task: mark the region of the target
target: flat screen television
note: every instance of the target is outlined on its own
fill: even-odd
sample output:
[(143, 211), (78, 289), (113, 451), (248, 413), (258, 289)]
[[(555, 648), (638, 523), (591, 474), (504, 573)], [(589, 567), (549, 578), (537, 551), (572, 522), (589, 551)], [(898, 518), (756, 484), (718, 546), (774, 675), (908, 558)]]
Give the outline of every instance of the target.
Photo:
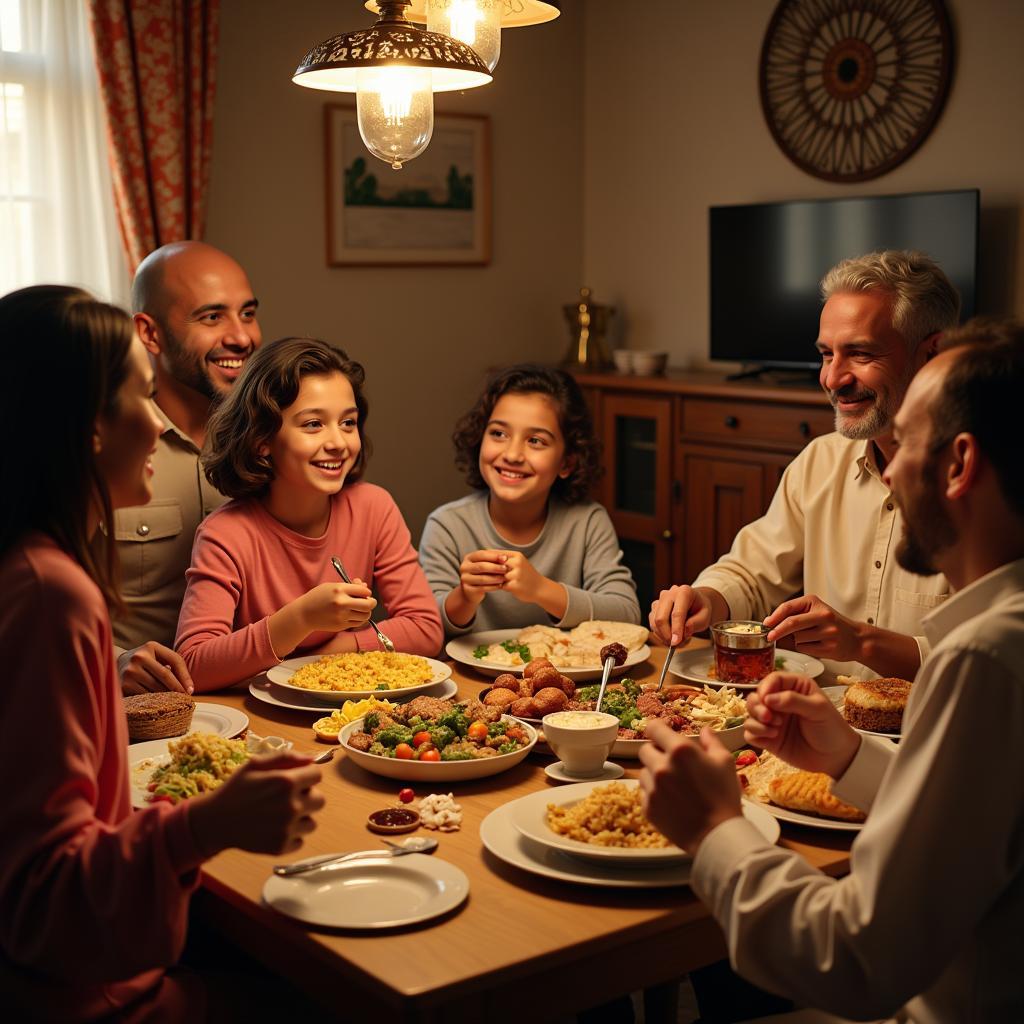
[(819, 282), (824, 273), (840, 260), (882, 249), (916, 249), (936, 259), (961, 294), (963, 319), (974, 314), (978, 239), (979, 193), (978, 189), (899, 195), (711, 207), (709, 211), (710, 263), (710, 355), (712, 360), (725, 360), (770, 367), (814, 368), (819, 362), (815, 349), (821, 305)]

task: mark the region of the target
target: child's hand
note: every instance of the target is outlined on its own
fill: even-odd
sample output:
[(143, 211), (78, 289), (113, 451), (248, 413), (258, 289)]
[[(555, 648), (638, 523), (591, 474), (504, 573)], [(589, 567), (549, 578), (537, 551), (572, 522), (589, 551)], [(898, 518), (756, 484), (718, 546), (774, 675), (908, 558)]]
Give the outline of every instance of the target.
[(357, 578), (350, 583), (324, 583), (314, 588), (301, 598), (303, 618), (309, 632), (320, 631), (336, 632), (361, 627), (367, 623), (376, 604), (367, 585)]
[(472, 605), (478, 605), (489, 592), (501, 589), (506, 581), (506, 561), (509, 557), (506, 552), (495, 550), (477, 550), (466, 555), (460, 566), (460, 586), (464, 599)]
[(503, 553), (505, 572), (503, 589), (523, 602), (540, 603), (540, 596), (543, 586), (551, 582), (534, 568), (528, 559), (520, 551)]

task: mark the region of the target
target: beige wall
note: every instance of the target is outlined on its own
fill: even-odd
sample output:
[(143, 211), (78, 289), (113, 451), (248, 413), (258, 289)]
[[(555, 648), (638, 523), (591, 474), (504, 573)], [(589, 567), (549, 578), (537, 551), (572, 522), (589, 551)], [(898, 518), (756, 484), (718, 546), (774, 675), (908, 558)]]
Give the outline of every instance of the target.
[(437, 111), (486, 113), (492, 116), (494, 208), (493, 259), (488, 268), (331, 268), (325, 265), (322, 112), (324, 103), (345, 98), (301, 88), (289, 81), (295, 66), (311, 45), (339, 32), (369, 24), (355, 0), (223, 0), (207, 240), (233, 253), (249, 271), (260, 299), (264, 337), (309, 333), (340, 345), (366, 365), (371, 410), (369, 430), (375, 449), (368, 477), (393, 492), (416, 538), (427, 514), (436, 505), (466, 492), (453, 467), (450, 435), (455, 417), (473, 402), (488, 367), (525, 359), (556, 360), (569, 342), (560, 307), (576, 295), (582, 263), (582, 15), (576, 2), (552, 25), (507, 31), (494, 84), (436, 100)]
[(982, 201), (979, 310), (1024, 314), (1024, 244), (1021, 207), (1024, 202), (1024, 66), (1019, 52), (1024, 35), (1024, 4), (1013, 0), (946, 0), (953, 22), (957, 59), (951, 91), (939, 123), (920, 149), (898, 168), (873, 182), (839, 186), (808, 176), (789, 161), (774, 144), (761, 113), (757, 81), (760, 46), (776, 0), (655, 0), (639, 4), (610, 0), (587, 0), (585, 89), (584, 276), (599, 294), (622, 309), (619, 340), (635, 348), (668, 349), (673, 365), (704, 364), (708, 353), (707, 207), (718, 204), (979, 187)]

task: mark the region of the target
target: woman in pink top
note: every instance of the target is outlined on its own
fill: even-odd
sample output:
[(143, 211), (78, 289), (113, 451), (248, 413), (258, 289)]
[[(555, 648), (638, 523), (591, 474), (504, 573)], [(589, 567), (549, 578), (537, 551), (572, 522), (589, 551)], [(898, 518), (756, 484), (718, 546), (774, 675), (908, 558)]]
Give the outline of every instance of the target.
[[(385, 489), (360, 481), (369, 454), (364, 432), (368, 408), (363, 392), (364, 370), (339, 350), (316, 339), (288, 338), (262, 347), (250, 358), (234, 388), (210, 420), (204, 463), (209, 482), (234, 500), (210, 514), (197, 531), (175, 643), (199, 692), (221, 688), (256, 674), (290, 656), (381, 648), (370, 622), (375, 587), (389, 615), (378, 625), (400, 651), (433, 656), (444, 639), (439, 614), (399, 509)], [(342, 583), (331, 564), (331, 556), (339, 556), (354, 582)]]
[[(324, 801), (312, 790), (320, 771), (294, 755), (251, 761), (214, 793), (172, 806), (165, 802), (133, 814), (127, 763), (128, 740), (106, 603), (118, 603), (113, 554), (106, 544), (100, 557), (90, 542), (100, 522), (111, 522), (113, 508), (148, 502), (151, 454), (162, 426), (152, 406), (153, 370), (126, 314), (74, 288), (40, 285), (0, 298), (0, 336), (10, 387), (0, 408), (0, 427), (7, 438), (23, 438), (0, 448), (0, 477), (17, 484), (0, 505), (0, 589), (6, 606), (0, 621), (0, 659), (5, 671), (0, 693), (0, 765), (7, 783), (0, 807), (0, 988), (10, 1020), (131, 1021), (203, 1019), (204, 989), (197, 976), (164, 970), (174, 964), (184, 944), (188, 901), (202, 861), (231, 845), (264, 852), (294, 851), (314, 826), (310, 816)], [(38, 387), (40, 352), (46, 359), (45, 386)]]

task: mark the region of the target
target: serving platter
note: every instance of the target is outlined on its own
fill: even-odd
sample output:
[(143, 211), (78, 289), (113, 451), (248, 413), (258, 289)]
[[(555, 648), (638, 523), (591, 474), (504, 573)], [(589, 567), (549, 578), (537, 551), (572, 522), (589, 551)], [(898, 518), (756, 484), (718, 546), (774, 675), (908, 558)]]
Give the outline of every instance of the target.
[(308, 664), (318, 661), (324, 655), (313, 655), (286, 660), (266, 671), (267, 679), (288, 692), (297, 699), (307, 699), (311, 697), (325, 704), (337, 705), (349, 700), (358, 700), (373, 696), (398, 699), (414, 696), (449, 678), (452, 670), (446, 663), (430, 658), (423, 658), (433, 672), (431, 679), (415, 686), (398, 688), (390, 690), (376, 689), (344, 690), (318, 690), (292, 685), (290, 680), (297, 670)]
[[(314, 695), (317, 691), (302, 690), (297, 696), (294, 687), (283, 687), (261, 676), (249, 683), (249, 693), (256, 699), (269, 705), (285, 709), (313, 712), (323, 717), (340, 706), (337, 702), (318, 702)], [(430, 684), (425, 690), (421, 691), (423, 695), (446, 699), (456, 695), (458, 688), (456, 682), (450, 677), (438, 683)], [(374, 691), (371, 696), (397, 703), (402, 702), (394, 696), (400, 691)], [(415, 693), (401, 699), (410, 699), (421, 694)], [(363, 698), (351, 697), (347, 699), (359, 700)]]
[(286, 877), (271, 875), (264, 884), (262, 898), (265, 905), (285, 915), (315, 926), (364, 930), (377, 930), (417, 924), (445, 914), (461, 905), (469, 895), (469, 880), (463, 871), (448, 862), (417, 852), (396, 859), (382, 854), (380, 858), (369, 857), (327, 866), (312, 872)]
[[(477, 648), (516, 639), (521, 630), (513, 628), (472, 633), (451, 639), (446, 646), (445, 652), (452, 659), (485, 675), (495, 677), (505, 672), (521, 676), (524, 666), (509, 666), (474, 657), (473, 653)], [(638, 649), (629, 653), (624, 664), (613, 669), (612, 676), (624, 675), (631, 668), (647, 660), (650, 655), (650, 647), (645, 644)], [(559, 672), (576, 681), (601, 679), (602, 669), (599, 665), (592, 667), (558, 668)]]
[[(685, 680), (718, 688), (727, 685), (737, 690), (755, 690), (758, 683), (726, 683), (707, 675), (714, 662), (714, 652), (712, 647), (700, 647), (675, 652), (669, 667), (669, 673)], [(801, 674), (814, 678), (822, 674), (825, 667), (821, 661), (799, 652), (777, 649), (775, 654), (783, 660), (783, 666), (779, 671)]]

